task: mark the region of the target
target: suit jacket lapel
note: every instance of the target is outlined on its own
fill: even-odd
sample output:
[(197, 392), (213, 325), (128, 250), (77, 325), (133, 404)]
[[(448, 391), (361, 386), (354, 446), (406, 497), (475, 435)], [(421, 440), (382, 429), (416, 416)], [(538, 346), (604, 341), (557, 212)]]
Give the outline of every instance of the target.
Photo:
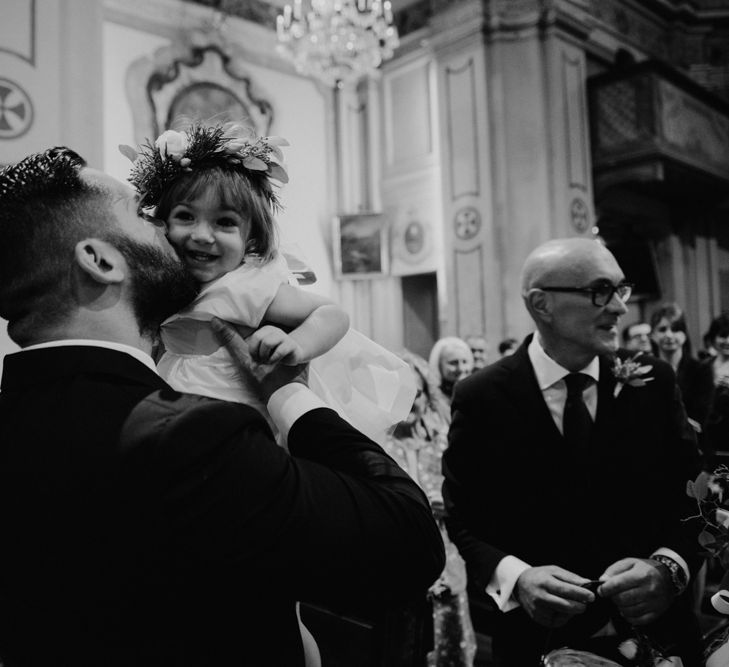
[(595, 423), (595, 427), (598, 433), (604, 432), (613, 419), (616, 405), (616, 399), (614, 395), (616, 384), (616, 380), (612, 371), (612, 362), (610, 358), (599, 357), (600, 369), (600, 379), (598, 385), (598, 391), (597, 410)]
[(542, 440), (541, 447), (546, 440), (554, 441), (559, 446), (563, 445), (561, 434), (554, 421), (537, 382), (536, 376), (527, 351), (533, 335), (529, 335), (513, 355), (509, 357), (511, 376), (509, 390), (514, 401), (523, 408), (522, 412), (532, 421), (531, 427), (535, 433), (539, 433)]

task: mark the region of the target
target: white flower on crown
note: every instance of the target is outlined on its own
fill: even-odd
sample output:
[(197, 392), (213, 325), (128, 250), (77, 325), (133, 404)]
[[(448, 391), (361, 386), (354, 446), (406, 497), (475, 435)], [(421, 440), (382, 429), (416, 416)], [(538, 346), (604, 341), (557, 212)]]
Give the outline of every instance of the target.
[(188, 148), (188, 138), (186, 134), (172, 130), (167, 130), (156, 139), (155, 145), (163, 158), (167, 156), (177, 160), (181, 160)]

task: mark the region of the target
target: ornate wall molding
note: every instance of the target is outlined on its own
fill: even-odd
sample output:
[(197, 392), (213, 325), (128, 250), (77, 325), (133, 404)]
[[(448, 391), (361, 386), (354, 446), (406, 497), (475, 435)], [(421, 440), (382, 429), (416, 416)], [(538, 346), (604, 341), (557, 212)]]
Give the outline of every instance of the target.
[(452, 201), (464, 196), (478, 197), (480, 193), (480, 171), (478, 147), (478, 121), (476, 107), (476, 95), (475, 64), (472, 56), (465, 63), (456, 67), (446, 66), (444, 72), (447, 133), (448, 147), (448, 171), (450, 182), (450, 191)]
[(455, 331), (459, 333), (486, 331), (486, 298), (484, 282), (484, 246), (480, 244), (469, 250), (454, 250), (453, 258), (454, 274), (454, 294), (456, 299), (455, 316)]
[[(36, 67), (36, 0), (25, 0), (24, 4), (16, 5), (15, 11), (20, 15), (5, 23), (0, 29), (0, 52), (10, 54), (28, 63), (32, 67)], [(21, 29), (17, 19), (22, 19), (22, 23), (27, 29), (27, 33)]]
[(240, 48), (226, 42), (216, 33), (193, 31), (182, 35), (177, 41), (156, 51), (152, 57), (146, 56), (134, 62), (128, 71), (126, 85), (133, 116), (135, 140), (140, 143), (145, 137), (155, 137), (174, 123), (177, 114), (194, 119), (232, 120), (225, 115), (232, 113), (248, 122), (258, 134), (268, 134), (273, 121), (273, 109), (257, 90), (247, 71), (247, 60)]

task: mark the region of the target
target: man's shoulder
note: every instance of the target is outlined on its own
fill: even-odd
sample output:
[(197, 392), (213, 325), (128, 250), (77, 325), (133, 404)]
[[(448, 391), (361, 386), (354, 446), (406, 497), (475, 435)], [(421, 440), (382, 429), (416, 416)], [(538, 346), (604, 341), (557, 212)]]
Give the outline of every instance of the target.
[(153, 438), (157, 440), (176, 439), (187, 441), (199, 439), (210, 441), (223, 439), (235, 432), (250, 425), (258, 425), (262, 428), (266, 426), (265, 421), (261, 414), (250, 406), (197, 395), (178, 392), (170, 388), (163, 388), (152, 392), (135, 406), (125, 423), (122, 440), (127, 443), (137, 443)]
[(465, 397), (476, 394), (482, 397), (492, 392), (499, 394), (507, 387), (523, 378), (523, 373), (528, 372), (530, 367), (528, 356), (515, 353), (505, 357), (475, 372), (461, 381), (456, 386), (456, 392)]

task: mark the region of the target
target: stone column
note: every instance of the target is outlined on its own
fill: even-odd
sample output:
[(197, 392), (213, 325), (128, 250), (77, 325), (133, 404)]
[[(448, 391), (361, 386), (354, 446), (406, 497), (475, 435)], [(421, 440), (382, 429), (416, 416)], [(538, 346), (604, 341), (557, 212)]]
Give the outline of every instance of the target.
[(520, 297), (520, 268), (529, 251), (545, 240), (561, 236), (590, 234), (594, 224), (585, 83), (585, 57), (579, 42), (579, 17), (558, 15), (551, 3), (535, 0), (448, 3), (432, 21), (433, 41), (439, 72), (439, 96), (443, 176), (446, 273), (449, 278), (445, 330), (461, 335), (482, 329), (493, 343), (510, 334), (520, 338), (533, 329)]

